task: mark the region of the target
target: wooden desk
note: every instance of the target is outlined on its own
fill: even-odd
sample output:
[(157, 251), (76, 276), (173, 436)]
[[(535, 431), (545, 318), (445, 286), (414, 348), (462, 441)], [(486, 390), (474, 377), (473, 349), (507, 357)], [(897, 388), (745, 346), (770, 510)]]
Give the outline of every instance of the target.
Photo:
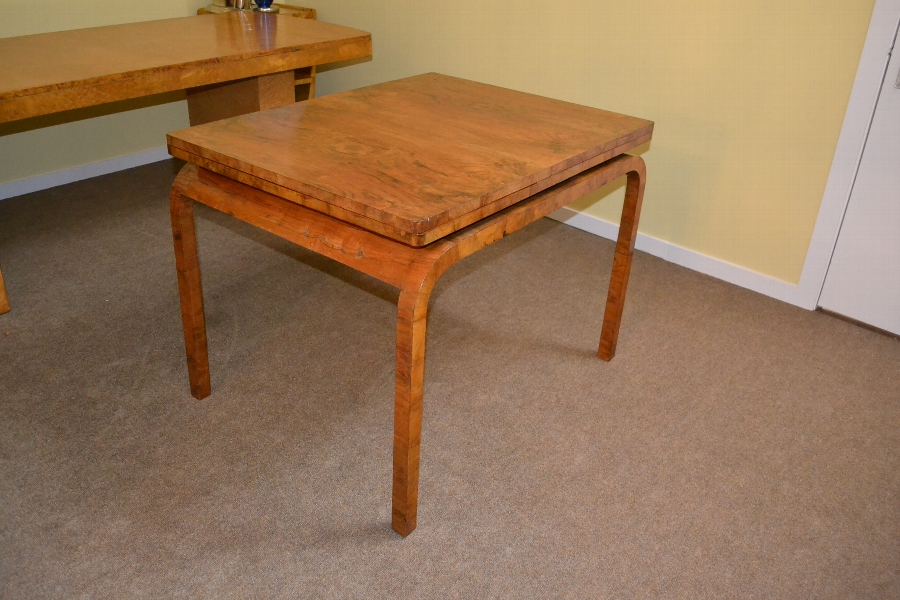
[[(366, 32), (320, 21), (241, 11), (216, 15), (198, 16), (0, 39), (0, 123), (94, 105), (177, 90), (187, 90), (190, 122), (194, 125), (295, 102), (294, 71), (316, 65), (371, 56), (371, 36)], [(0, 272), (0, 314), (10, 308)]]
[(175, 132), (168, 136), (170, 153), (188, 161), (172, 188), (171, 212), (191, 393), (200, 400), (211, 393), (204, 315), (192, 202), (198, 201), (363, 272), (400, 289), (397, 328), (392, 528), (405, 537), (416, 527), (426, 317), (430, 293), (441, 274), (455, 262), (617, 178), (627, 175), (627, 190), (598, 353), (601, 359), (610, 360), (615, 351), (645, 181), (643, 160), (623, 153), (650, 140), (653, 124), (649, 121), (430, 73)]

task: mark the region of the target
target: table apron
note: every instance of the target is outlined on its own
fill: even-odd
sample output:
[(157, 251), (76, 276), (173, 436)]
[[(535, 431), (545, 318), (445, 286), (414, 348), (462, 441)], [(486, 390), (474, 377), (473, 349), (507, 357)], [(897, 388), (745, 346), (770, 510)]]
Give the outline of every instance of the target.
[(368, 231), (261, 190), (190, 164), (186, 165), (177, 177), (172, 190), (173, 197), (177, 194), (209, 206), (373, 277), (397, 288), (402, 288), (407, 272), (414, 263), (429, 269), (437, 268), (436, 277), (454, 263), (632, 171), (644, 172), (643, 160), (636, 156), (621, 155), (592, 168), (465, 228), (424, 247), (413, 247)]

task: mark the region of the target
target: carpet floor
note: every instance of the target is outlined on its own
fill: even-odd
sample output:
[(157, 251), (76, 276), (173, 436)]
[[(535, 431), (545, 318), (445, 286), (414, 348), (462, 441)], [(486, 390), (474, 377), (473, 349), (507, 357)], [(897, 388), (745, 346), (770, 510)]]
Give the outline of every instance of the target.
[(162, 162), (0, 202), (0, 258), (13, 310), (0, 318), (0, 598), (900, 598), (900, 342), (819, 313), (805, 311), (637, 252), (616, 357), (610, 364), (595, 358), (614, 244), (546, 218), (450, 268), (435, 288), (429, 318), (418, 530), (404, 540), (390, 530), (395, 289), (207, 209), (197, 209), (214, 393), (199, 403), (188, 389), (167, 200), (176, 165)]

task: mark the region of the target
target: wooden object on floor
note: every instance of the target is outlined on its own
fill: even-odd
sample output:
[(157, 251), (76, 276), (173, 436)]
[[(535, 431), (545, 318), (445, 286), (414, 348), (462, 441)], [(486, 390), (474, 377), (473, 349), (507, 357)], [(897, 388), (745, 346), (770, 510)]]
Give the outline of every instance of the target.
[[(295, 70), (295, 101), (299, 102), (313, 98), (315, 93), (316, 65), (310, 65), (312, 66), (300, 68)], [(313, 20), (317, 19), (317, 11), (312, 8), (308, 8), (284, 4), (274, 3), (279, 9), (279, 15)], [(213, 14), (205, 7), (196, 10), (198, 15)], [(223, 11), (218, 11), (216, 15)]]
[[(432, 74), (349, 92), (230, 121), (225, 129), (220, 122), (169, 134), (170, 152), (193, 163), (184, 167), (172, 187), (171, 208), (191, 393), (200, 400), (211, 392), (192, 202), (200, 202), (399, 288), (396, 352), (392, 512), (392, 528), (405, 537), (416, 527), (427, 311), (431, 291), (442, 273), (457, 261), (626, 174), (628, 181), (598, 355), (608, 361), (615, 353), (646, 177), (643, 160), (623, 153), (650, 138), (651, 122)], [(393, 102), (400, 119), (381, 113)], [(316, 136), (338, 131), (322, 142)], [(278, 132), (295, 141), (285, 144)]]
[(10, 307), (6, 290), (5, 285), (3, 278), (2, 271), (0, 271), (0, 315), (10, 311)]
[(0, 123), (87, 106), (294, 70), (321, 64), (371, 56), (371, 36), (366, 32), (315, 20), (241, 11), (222, 14), (144, 22), (0, 39), (0, 54), (8, 58), (0, 62)]

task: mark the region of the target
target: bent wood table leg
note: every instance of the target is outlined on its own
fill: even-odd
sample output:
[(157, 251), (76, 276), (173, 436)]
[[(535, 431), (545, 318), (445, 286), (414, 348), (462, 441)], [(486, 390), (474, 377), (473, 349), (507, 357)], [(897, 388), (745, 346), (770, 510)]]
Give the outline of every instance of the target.
[(646, 178), (646, 170), (642, 159), (627, 175), (627, 186), (620, 224), (601, 335), (598, 351), (598, 357), (608, 362), (614, 357), (616, 348), (635, 244)]
[(170, 204), (173, 236), (179, 293), (191, 392), (196, 399), (202, 399), (210, 395), (211, 390), (206, 333), (197, 245), (193, 211), (193, 200), (175, 191), (171, 197)]
[(394, 437), (392, 501), (392, 528), (404, 538), (416, 528), (424, 371), (424, 362), (427, 310), (432, 288), (434, 283), (429, 264), (414, 263), (402, 285), (398, 305), (396, 352)]
[(5, 285), (2, 274), (2, 271), (0, 271), (0, 315), (10, 311), (10, 307), (6, 290)]
[(198, 201), (401, 289), (397, 317), (392, 503), (392, 528), (405, 537), (416, 528), (425, 356), (426, 327), (429, 298), (438, 279), (451, 265), (625, 174), (629, 177), (601, 339), (601, 358), (611, 359), (615, 349), (640, 213), (646, 170), (641, 158), (622, 154), (420, 249), (370, 232), (233, 179), (187, 164), (178, 176), (172, 190), (172, 215), (183, 320), (192, 394), (199, 399), (209, 394), (209, 372), (197, 250), (191, 201)]

